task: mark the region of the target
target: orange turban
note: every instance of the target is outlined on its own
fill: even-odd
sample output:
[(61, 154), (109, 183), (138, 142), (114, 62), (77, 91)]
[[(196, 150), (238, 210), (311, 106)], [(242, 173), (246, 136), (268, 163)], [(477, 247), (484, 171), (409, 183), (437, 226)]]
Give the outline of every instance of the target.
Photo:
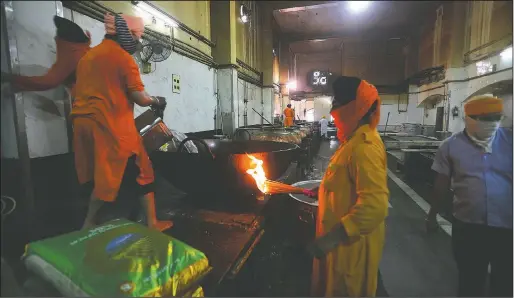
[(338, 139), (342, 142), (346, 141), (358, 127), (360, 121), (369, 111), (376, 101), (376, 110), (371, 114), (370, 123), (371, 128), (376, 128), (380, 119), (380, 100), (377, 89), (366, 81), (358, 78), (341, 76), (334, 81), (333, 85), (334, 97), (331, 114), (333, 116), (335, 125), (338, 129)]
[(479, 96), (471, 98), (464, 106), (464, 111), (467, 116), (475, 116), (487, 114), (502, 113), (503, 111), (503, 102), (501, 99), (487, 95)]
[[(130, 32), (135, 35), (137, 39), (141, 39), (144, 31), (144, 22), (142, 18), (128, 15), (124, 14), (119, 14), (125, 21)], [(104, 21), (106, 32), (106, 34), (113, 35), (117, 34), (115, 23), (115, 16), (108, 13), (104, 17)]]

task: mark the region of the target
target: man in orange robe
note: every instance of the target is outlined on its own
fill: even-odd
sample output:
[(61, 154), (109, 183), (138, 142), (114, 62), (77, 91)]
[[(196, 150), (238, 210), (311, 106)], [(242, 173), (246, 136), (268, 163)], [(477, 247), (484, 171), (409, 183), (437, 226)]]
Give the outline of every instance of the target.
[(71, 113), (74, 129), (74, 144), (76, 168), (80, 184), (93, 183), (94, 187), (89, 208), (83, 228), (88, 228), (96, 224), (98, 211), (105, 202), (112, 202), (116, 199), (128, 162), (134, 163), (139, 171), (137, 178), (137, 193), (145, 209), (149, 227), (164, 230), (173, 226), (170, 221), (158, 221), (156, 217), (153, 186), (154, 176), (151, 163), (135, 125), (134, 116), (134, 103), (143, 106), (165, 106), (164, 98), (152, 97), (145, 92), (138, 66), (131, 55), (136, 52), (144, 27), (142, 19), (125, 15), (105, 15), (106, 35), (102, 43), (90, 50), (80, 61), (77, 68), (77, 82), (75, 88), (75, 99)]
[(7, 74), (2, 74), (2, 81), (9, 82), (14, 92), (37, 91), (45, 91), (56, 87), (63, 84), (72, 91), (75, 80), (75, 71), (79, 61), (90, 49), (90, 34), (86, 30), (86, 34), (76, 23), (54, 15), (54, 23), (57, 30), (55, 39), (57, 52), (56, 56), (56, 61), (45, 75), (39, 76), (26, 76)]
[(284, 125), (285, 127), (289, 127), (293, 125), (294, 115), (294, 111), (291, 107), (291, 103), (290, 105), (289, 103), (284, 111)]

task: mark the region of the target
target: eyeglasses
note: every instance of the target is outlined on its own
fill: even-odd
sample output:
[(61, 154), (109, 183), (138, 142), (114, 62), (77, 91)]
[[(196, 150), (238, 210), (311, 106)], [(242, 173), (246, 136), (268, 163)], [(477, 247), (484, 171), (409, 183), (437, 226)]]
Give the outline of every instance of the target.
[(504, 117), (504, 115), (500, 114), (490, 114), (488, 115), (478, 115), (468, 116), (471, 118), (478, 121), (490, 122), (494, 122), (501, 121)]

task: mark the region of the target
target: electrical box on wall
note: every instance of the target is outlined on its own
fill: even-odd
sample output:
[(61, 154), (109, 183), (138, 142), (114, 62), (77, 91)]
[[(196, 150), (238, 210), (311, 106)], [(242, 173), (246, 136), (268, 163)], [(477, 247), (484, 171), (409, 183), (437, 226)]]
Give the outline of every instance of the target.
[(173, 93), (180, 93), (180, 76), (173, 73), (172, 78), (173, 90), (172, 88)]

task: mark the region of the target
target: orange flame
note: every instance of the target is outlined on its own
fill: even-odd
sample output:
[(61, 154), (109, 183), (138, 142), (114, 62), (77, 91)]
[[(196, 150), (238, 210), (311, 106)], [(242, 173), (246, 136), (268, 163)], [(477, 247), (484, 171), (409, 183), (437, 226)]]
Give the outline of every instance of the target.
[(263, 161), (258, 159), (255, 157), (251, 155), (246, 155), (252, 160), (251, 164), (256, 166), (252, 169), (248, 169), (246, 172), (253, 177), (256, 183), (258, 189), (263, 193), (267, 193), (268, 191), (268, 187), (266, 184), (267, 179), (263, 168)]

